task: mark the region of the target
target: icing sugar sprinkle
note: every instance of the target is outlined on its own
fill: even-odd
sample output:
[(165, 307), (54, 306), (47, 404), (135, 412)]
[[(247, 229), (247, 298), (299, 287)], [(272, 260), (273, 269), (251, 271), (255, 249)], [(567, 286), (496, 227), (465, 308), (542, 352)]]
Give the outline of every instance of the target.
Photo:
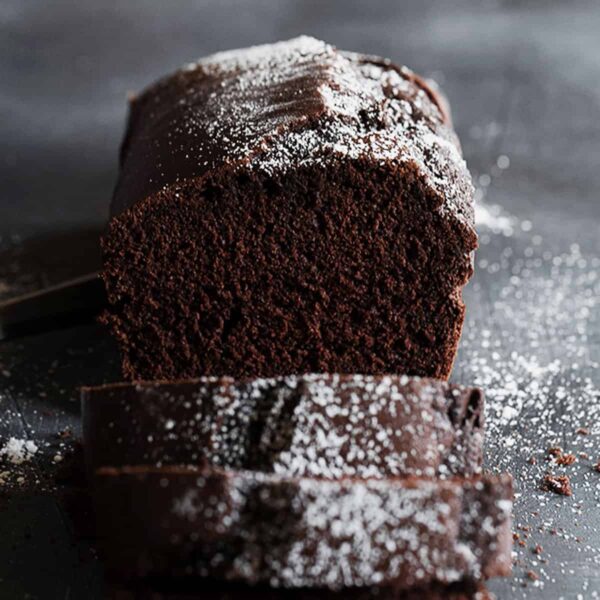
[(4, 457), (9, 462), (15, 465), (19, 465), (29, 461), (35, 454), (38, 450), (38, 446), (33, 441), (11, 437), (0, 450), (0, 457)]
[[(405, 485), (401, 479), (381, 480), (328, 480), (307, 478), (293, 479), (252, 471), (225, 472), (214, 470), (180, 474), (168, 480), (174, 487), (170, 514), (185, 522), (191, 538), (202, 539), (208, 534), (238, 540), (235, 556), (214, 555), (199, 548), (195, 555), (195, 568), (200, 574), (211, 573), (227, 578), (269, 581), (272, 586), (293, 587), (317, 586), (336, 589), (346, 586), (371, 586), (402, 577), (402, 584), (417, 585), (431, 581), (454, 582), (465, 575), (479, 577), (489, 561), (510, 561), (508, 544), (497, 544), (509, 532), (512, 503), (507, 498), (506, 481), (483, 484), (472, 482), (421, 480)], [(139, 480), (142, 486), (149, 485), (147, 493), (162, 475), (160, 471)], [(481, 506), (486, 506), (486, 517), (481, 528)]]
[(465, 417), (480, 408), (480, 396), (470, 388), (403, 376), (321, 375), (315, 374), (245, 381), (205, 378), (194, 383), (137, 385), (130, 394), (119, 396), (123, 387), (105, 388), (99, 393), (106, 397), (116, 392), (117, 404), (100, 404), (92, 398), (89, 406), (102, 406), (103, 415), (111, 414), (109, 428), (100, 425), (96, 443), (100, 454), (117, 450), (120, 464), (175, 464), (180, 461), (204, 459), (214, 465), (231, 468), (250, 468), (288, 475), (338, 478), (346, 476), (379, 478), (405, 475), (445, 477), (480, 473), (482, 428)]
[[(326, 163), (343, 157), (350, 158), (367, 157), (372, 161), (410, 164), (434, 193), (444, 198), (446, 207), (462, 219), (460, 202), (472, 195), (470, 180), (454, 134), (444, 122), (440, 110), (408, 69), (391, 67), (385, 63), (365, 63), (359, 55), (340, 51), (325, 43), (305, 35), (284, 42), (218, 53), (187, 65), (173, 80), (183, 87), (177, 103), (167, 103), (145, 114), (145, 148), (167, 144), (172, 154), (180, 157), (183, 164), (200, 159), (199, 169), (209, 169), (222, 161), (234, 164), (251, 157), (244, 167), (273, 174), (285, 172), (289, 167)], [(206, 74), (216, 82), (213, 89), (199, 83), (196, 74)], [(163, 177), (160, 162), (161, 152), (156, 151), (157, 178)], [(168, 87), (169, 78), (158, 85)], [(304, 78), (311, 83), (298, 85)]]
[[(465, 290), (465, 301), (469, 307), (455, 375), (459, 380), (481, 386), (486, 392), (486, 466), (494, 470), (508, 470), (515, 476), (515, 506), (517, 542), (515, 576), (511, 583), (497, 583), (501, 597), (528, 597), (522, 586), (524, 572), (532, 568), (537, 575), (535, 587), (553, 586), (545, 597), (559, 596), (561, 577), (572, 576), (572, 561), (559, 558), (558, 552), (546, 550), (558, 544), (546, 544), (547, 536), (561, 537), (562, 556), (577, 556), (579, 566), (595, 573), (600, 563), (597, 499), (600, 482), (597, 470), (600, 429), (600, 356), (593, 335), (600, 327), (600, 262), (595, 245), (582, 234), (581, 240), (564, 242), (549, 235), (555, 224), (520, 218), (486, 200), (490, 185), (513, 163), (501, 154), (486, 179), (480, 176), (476, 211), (481, 247), (476, 256), (475, 277)], [(573, 497), (561, 498), (540, 489), (543, 477), (547, 472), (570, 479)], [(581, 577), (581, 597), (598, 597), (587, 588), (591, 580)], [(545, 549), (541, 558), (532, 549), (538, 540)]]

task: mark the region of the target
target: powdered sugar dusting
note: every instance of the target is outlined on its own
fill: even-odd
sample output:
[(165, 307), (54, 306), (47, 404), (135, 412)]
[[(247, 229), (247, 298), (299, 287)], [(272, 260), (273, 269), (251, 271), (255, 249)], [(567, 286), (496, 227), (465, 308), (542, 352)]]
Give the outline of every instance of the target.
[[(266, 582), (275, 587), (311, 587), (335, 589), (393, 583), (400, 588), (426, 584), (433, 581), (451, 583), (465, 576), (478, 578), (493, 565), (507, 569), (510, 562), (510, 481), (506, 478), (492, 478), (476, 481), (410, 479), (370, 480), (327, 480), (312, 478), (293, 479), (254, 471), (228, 471), (213, 468), (196, 471), (149, 469), (137, 475), (135, 471), (108, 473), (100, 478), (99, 483), (113, 487), (98, 508), (117, 520), (130, 518), (119, 509), (125, 490), (134, 497), (154, 496), (153, 515), (171, 519), (180, 535), (168, 541), (169, 553), (180, 553), (184, 561), (189, 548), (194, 548), (187, 572), (255, 583)], [(146, 521), (143, 514), (141, 519), (150, 535), (143, 538), (157, 541), (157, 547), (151, 546), (151, 552), (162, 553), (161, 539), (169, 535), (155, 518)], [(215, 553), (213, 542), (216, 538), (224, 550)]]
[[(174, 384), (119, 384), (84, 392), (84, 421), (96, 428), (86, 432), (87, 448), (105, 465), (147, 464), (158, 456), (160, 467), (143, 467), (141, 471), (111, 471), (103, 481), (106, 486), (124, 483), (127, 494), (111, 489), (98, 506), (113, 522), (124, 511), (110, 505), (114, 498), (153, 495), (152, 519), (140, 518), (153, 541), (167, 534), (153, 528), (168, 518), (182, 534), (174, 543), (185, 553), (189, 537), (195, 552), (193, 562), (182, 560), (195, 574), (269, 584), (276, 587), (325, 587), (333, 589), (394, 583), (403, 586), (424, 585), (432, 581), (449, 583), (466, 577), (480, 578), (490, 564), (506, 573), (510, 562), (511, 480), (446, 476), (479, 473), (481, 441), (479, 392), (437, 381), (403, 376), (309, 375), (240, 381), (215, 377)], [(206, 539), (235, 544), (232, 551), (216, 553)], [(178, 450), (201, 466), (181, 468)]]
[(252, 468), (294, 476), (345, 477), (437, 476), (472, 475), (480, 472), (483, 431), (478, 416), (483, 408), (479, 391), (431, 380), (398, 376), (313, 375), (241, 381), (207, 378), (183, 384), (151, 384), (97, 388), (84, 394), (84, 418), (92, 425), (85, 435), (97, 466), (119, 466), (125, 464), (154, 464), (161, 465), (207, 461), (212, 464), (230, 468)]
[[(242, 170), (252, 169), (270, 175), (281, 175), (291, 168), (365, 158), (372, 163), (403, 165), (416, 174), (430, 191), (441, 199), (447, 214), (470, 224), (471, 182), (457, 140), (436, 104), (409, 69), (395, 67), (382, 59), (369, 59), (357, 54), (342, 52), (319, 40), (303, 36), (285, 42), (220, 53), (201, 59), (149, 89), (132, 108), (144, 113), (134, 120), (135, 130), (128, 138), (121, 178), (114, 198), (117, 205), (130, 203), (128, 185), (143, 185), (142, 195), (212, 171), (226, 163)], [(143, 166), (148, 182), (140, 184), (135, 173)], [(128, 168), (128, 156), (135, 167)]]
[(281, 137), (276, 144), (269, 146), (253, 164), (254, 168), (270, 172), (286, 170), (292, 165), (307, 165), (330, 160), (334, 157), (356, 159), (367, 156), (372, 160), (384, 163), (397, 161), (415, 166), (426, 182), (452, 206), (456, 199), (471, 195), (465, 180), (466, 167), (453, 134), (444, 125), (438, 108), (433, 104), (424, 90), (417, 88), (410, 79), (411, 72), (406, 67), (399, 71), (384, 65), (356, 62), (356, 55), (334, 52), (329, 54), (328, 67), (328, 82), (318, 87), (318, 92), (325, 107), (325, 116), (318, 127), (292, 128)]
[(372, 477), (411, 475), (444, 477), (450, 475), (475, 473), (479, 471), (477, 447), (482, 443), (483, 431), (464, 422), (459, 426), (448, 418), (451, 405), (467, 407), (470, 390), (461, 388), (447, 388), (444, 384), (391, 377), (345, 376), (324, 376), (315, 375), (305, 377), (292, 413), (284, 414), (291, 409), (283, 402), (276, 403), (268, 416), (260, 443), (272, 453), (274, 448), (279, 448), (272, 470), (283, 473), (336, 478), (345, 476)]
[(477, 226), (491, 230), (494, 233), (500, 233), (508, 237), (512, 235), (517, 224), (517, 220), (514, 216), (510, 215), (500, 206), (487, 204), (482, 200), (476, 200), (475, 209), (475, 222)]
[(37, 445), (33, 441), (24, 439), (19, 439), (11, 437), (0, 450), (0, 458), (3, 457), (9, 462), (15, 465), (19, 465), (29, 461), (34, 456), (38, 449)]
[[(600, 257), (583, 241), (558, 242), (549, 232), (555, 224), (540, 226), (535, 221), (547, 217), (542, 213), (523, 219), (486, 200), (486, 191), (513, 162), (501, 154), (487, 177), (481, 176), (476, 212), (483, 249), (476, 258), (476, 276), (467, 292), (466, 304), (484, 311), (469, 315), (461, 344), (460, 379), (483, 387), (486, 391), (486, 457), (488, 467), (500, 470), (510, 469), (515, 477), (517, 526), (517, 564), (514, 597), (520, 596), (521, 577), (531, 569), (536, 573), (535, 587), (553, 586), (570, 573), (571, 562), (559, 560), (557, 554), (574, 555), (593, 572), (600, 564), (596, 502), (600, 479), (597, 471), (600, 412), (600, 387), (597, 376), (600, 360), (592, 334), (600, 329)], [(563, 498), (540, 488), (546, 473), (569, 478), (573, 496)], [(538, 541), (545, 549), (548, 535), (560, 537), (560, 542), (553, 541), (554, 554), (547, 551), (531, 552)], [(586, 597), (587, 582), (582, 580), (582, 597)], [(480, 300), (469, 303), (469, 294), (476, 294)]]
[[(496, 263), (481, 258), (479, 267), (491, 274), (510, 267), (512, 274), (494, 301), (494, 312), (500, 320), (511, 319), (513, 326), (512, 330), (493, 334), (484, 326), (467, 329), (463, 351), (468, 353), (465, 361), (465, 378), (486, 389), (489, 434), (489, 441), (505, 439), (504, 427), (528, 414), (528, 422), (539, 429), (540, 445), (564, 437), (566, 430), (574, 435), (578, 425), (589, 427), (591, 433), (600, 433), (596, 425), (600, 418), (600, 390), (590, 375), (582, 375), (600, 367), (586, 352), (587, 331), (597, 331), (600, 300), (600, 258), (584, 257), (578, 245), (573, 243), (566, 253), (552, 254), (535, 244), (526, 247), (522, 255), (516, 257), (510, 248), (500, 254)], [(548, 340), (562, 340), (560, 357), (555, 357)], [(517, 445), (522, 452), (528, 452), (515, 432)], [(517, 337), (519, 350), (513, 350)]]
[(187, 65), (184, 69), (190, 71), (200, 68), (212, 73), (216, 73), (220, 75), (248, 70), (265, 70), (277, 68), (282, 62), (295, 63), (311, 58), (316, 55), (322, 55), (333, 54), (333, 48), (325, 43), (309, 36), (303, 35), (288, 41), (282, 41), (271, 44), (265, 44), (239, 49), (228, 50), (212, 54)]

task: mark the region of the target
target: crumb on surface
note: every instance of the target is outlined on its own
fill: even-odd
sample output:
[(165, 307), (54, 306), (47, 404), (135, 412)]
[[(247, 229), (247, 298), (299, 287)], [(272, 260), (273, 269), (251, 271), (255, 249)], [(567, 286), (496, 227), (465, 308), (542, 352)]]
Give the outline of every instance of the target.
[(544, 476), (541, 488), (544, 491), (550, 491), (560, 495), (568, 496), (572, 496), (572, 490), (569, 477), (565, 475), (559, 475), (557, 476), (549, 473)]

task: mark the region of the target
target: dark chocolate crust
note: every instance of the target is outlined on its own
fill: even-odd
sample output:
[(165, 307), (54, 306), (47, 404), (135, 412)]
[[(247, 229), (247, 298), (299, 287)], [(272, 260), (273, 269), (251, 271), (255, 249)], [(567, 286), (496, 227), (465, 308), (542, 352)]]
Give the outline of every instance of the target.
[(217, 468), (193, 469), (178, 467), (103, 468), (96, 472), (94, 497), (100, 535), (103, 539), (107, 569), (113, 578), (127, 580), (143, 577), (169, 577), (173, 579), (208, 576), (224, 580), (291, 588), (312, 587), (334, 589), (384, 585), (403, 590), (436, 583), (449, 584), (464, 578), (478, 579), (509, 574), (511, 566), (511, 531), (512, 481), (510, 476), (439, 480), (407, 478), (381, 480), (296, 478), (246, 471), (224, 471)]
[[(290, 141), (286, 135), (313, 128), (322, 139), (322, 148), (295, 148), (286, 160), (308, 159), (301, 152), (310, 152), (310, 160), (326, 160), (324, 152), (340, 155), (351, 150), (340, 146), (341, 139), (328, 140), (324, 128), (333, 118), (347, 123), (345, 144), (353, 143), (369, 158), (378, 158), (378, 151), (389, 160), (421, 160), (419, 167), (445, 202), (451, 190), (443, 185), (445, 178), (463, 192), (470, 192), (470, 177), (462, 160), (455, 153), (460, 147), (451, 125), (450, 112), (444, 97), (435, 86), (410, 70), (381, 57), (340, 51), (323, 42), (304, 36), (281, 43), (219, 53), (199, 60), (162, 79), (131, 99), (129, 121), (120, 154), (121, 171), (111, 206), (111, 214), (116, 215), (170, 185), (207, 176), (225, 166), (280, 169), (290, 165), (270, 164)], [(395, 130), (398, 108), (413, 120), (412, 130)], [(464, 206), (454, 208), (468, 218), (473, 215), (470, 198), (465, 195)], [(388, 140), (399, 145), (411, 141), (412, 148), (399, 148), (395, 156), (386, 145)], [(370, 95), (374, 86), (387, 87), (390, 97)], [(363, 111), (362, 123), (352, 123), (352, 110)], [(378, 129), (380, 139), (367, 139)], [(438, 140), (427, 140), (427, 133), (437, 136)]]
[(460, 291), (472, 273), (471, 253), (476, 246), (470, 177), (439, 95), (418, 76), (385, 60), (343, 52), (309, 37), (277, 44), (215, 55), (194, 63), (150, 87), (132, 102), (129, 124), (121, 155), (121, 169), (111, 208), (112, 218), (103, 239), (105, 281), (110, 307), (104, 318), (121, 346), (124, 375), (130, 379), (173, 379), (206, 375), (269, 376), (314, 372), (405, 373), (446, 379), (451, 371), (465, 313)]
[(235, 381), (230, 378), (209, 378), (177, 382), (144, 382), (108, 385), (82, 389), (83, 432), (89, 473), (103, 466), (201, 464), (206, 463), (232, 469), (241, 468), (299, 476), (337, 477), (392, 477), (409, 475), (439, 477), (475, 475), (481, 471), (483, 439), (483, 396), (481, 390), (434, 380), (403, 376), (315, 375)]

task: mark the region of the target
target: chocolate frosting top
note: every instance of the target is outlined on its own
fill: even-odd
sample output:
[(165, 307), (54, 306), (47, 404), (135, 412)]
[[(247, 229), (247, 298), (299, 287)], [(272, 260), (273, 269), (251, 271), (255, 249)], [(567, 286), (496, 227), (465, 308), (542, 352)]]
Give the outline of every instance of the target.
[(384, 59), (341, 51), (313, 38), (304, 36), (287, 41), (215, 54), (190, 64), (156, 83), (132, 100), (128, 125), (120, 156), (121, 169), (110, 211), (115, 215), (163, 189), (177, 187), (188, 180), (214, 176), (228, 169), (256, 170), (275, 175), (301, 165), (327, 164), (335, 160), (365, 159), (374, 163), (399, 163), (411, 166), (434, 194), (441, 196), (440, 206), (472, 226), (472, 187), (457, 139), (452, 130), (446, 103), (436, 89), (406, 68), (397, 66)]

